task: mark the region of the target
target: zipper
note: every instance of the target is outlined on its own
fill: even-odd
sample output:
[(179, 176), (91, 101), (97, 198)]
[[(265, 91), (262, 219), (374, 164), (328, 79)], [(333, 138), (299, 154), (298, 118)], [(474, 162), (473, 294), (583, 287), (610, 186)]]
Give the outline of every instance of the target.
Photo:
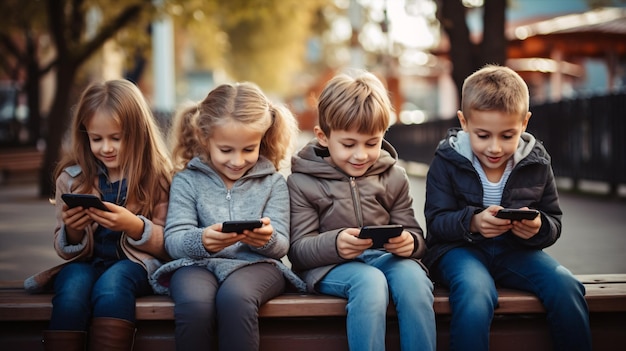
[(358, 224), (359, 227), (363, 227), (362, 211), (360, 199), (360, 195), (357, 186), (355, 177), (350, 177), (349, 180), (351, 194), (354, 206), (355, 214)]

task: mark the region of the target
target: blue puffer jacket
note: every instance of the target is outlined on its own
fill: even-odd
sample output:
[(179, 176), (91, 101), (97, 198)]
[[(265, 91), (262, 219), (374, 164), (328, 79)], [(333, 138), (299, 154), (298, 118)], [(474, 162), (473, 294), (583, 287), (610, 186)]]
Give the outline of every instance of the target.
[[(483, 210), (483, 190), (478, 173), (472, 166), (472, 154), (468, 135), (457, 127), (449, 130), (446, 138), (440, 142), (427, 174), (425, 213), (427, 228), (426, 240), (428, 249), (423, 261), (430, 269), (443, 254), (453, 248), (462, 246), (479, 245), (487, 239), (478, 233), (471, 233), (469, 229), (472, 215)], [(529, 240), (524, 240), (509, 232), (504, 234), (511, 243), (523, 249), (542, 249), (555, 243), (561, 232), (561, 211), (550, 157), (543, 146), (529, 133), (523, 133), (517, 151), (514, 156), (514, 166), (503, 191), (501, 206), (508, 208), (520, 208), (526, 206), (540, 211), (542, 223), (539, 233)]]

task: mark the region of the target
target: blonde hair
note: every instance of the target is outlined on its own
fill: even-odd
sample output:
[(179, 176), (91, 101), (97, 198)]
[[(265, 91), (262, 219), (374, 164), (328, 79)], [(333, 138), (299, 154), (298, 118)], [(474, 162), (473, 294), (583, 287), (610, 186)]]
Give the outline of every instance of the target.
[(528, 88), (524, 80), (514, 71), (507, 67), (492, 65), (487, 65), (466, 78), (462, 88), (461, 108), (465, 118), (470, 118), (471, 111), (499, 111), (520, 116), (520, 118), (524, 118), (529, 110), (529, 93)]
[(139, 214), (151, 217), (154, 207), (161, 199), (155, 197), (165, 189), (168, 193), (172, 175), (172, 167), (162, 133), (155, 121), (150, 109), (139, 88), (129, 81), (120, 79), (94, 83), (87, 87), (83, 92), (76, 107), (71, 127), (71, 148), (64, 155), (56, 167), (54, 174), (55, 180), (67, 166), (80, 165), (82, 172), (71, 187), (81, 193), (90, 193), (96, 188), (94, 181), (101, 166), (99, 162), (92, 153), (86, 128), (87, 124), (96, 113), (109, 117), (118, 124), (122, 133), (121, 140), (121, 147), (118, 154), (122, 179), (126, 178), (127, 186), (126, 204), (137, 206)]
[(249, 82), (232, 84), (222, 84), (211, 91), (204, 100), (197, 104), (188, 104), (181, 107), (174, 117), (173, 128), (171, 136), (174, 166), (177, 171), (182, 170), (192, 158), (197, 156), (206, 161), (210, 160), (205, 141), (211, 137), (215, 128), (233, 121), (237, 122), (264, 133), (260, 147), (260, 154), (268, 159), (279, 169), (282, 161), (286, 159), (293, 146), (294, 140), (298, 130), (297, 123), (292, 113), (285, 106), (273, 103), (268, 99), (257, 85)]
[(350, 74), (342, 73), (332, 78), (326, 85), (320, 95), (318, 102), (319, 127), (328, 137), (332, 130), (342, 130), (347, 131), (356, 128), (359, 133), (371, 134), (388, 129), (393, 109), (386, 89), (382, 82), (373, 74), (365, 71), (355, 71)]

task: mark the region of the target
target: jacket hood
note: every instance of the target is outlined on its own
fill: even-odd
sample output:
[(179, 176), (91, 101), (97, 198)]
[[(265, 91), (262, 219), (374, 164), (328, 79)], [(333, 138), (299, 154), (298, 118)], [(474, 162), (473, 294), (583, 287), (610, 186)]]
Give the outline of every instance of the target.
[[(344, 179), (349, 176), (339, 168), (327, 162), (324, 158), (329, 157), (330, 155), (328, 148), (322, 146), (318, 143), (317, 139), (313, 139), (302, 148), (297, 154), (292, 157), (291, 172), (296, 173), (305, 173), (315, 177), (327, 179)], [(380, 155), (378, 159), (366, 172), (363, 176), (381, 174), (397, 163), (398, 155), (392, 145), (383, 139)]]
[[(471, 161), (473, 157), (470, 141), (469, 134), (458, 128), (454, 128), (448, 131), (448, 135), (446, 139), (449, 143), (450, 147), (465, 158)], [(529, 133), (525, 132), (521, 134), (519, 143), (516, 151), (513, 156), (514, 165), (518, 164), (523, 159), (530, 154), (534, 147), (535, 147), (536, 141), (535, 137)]]

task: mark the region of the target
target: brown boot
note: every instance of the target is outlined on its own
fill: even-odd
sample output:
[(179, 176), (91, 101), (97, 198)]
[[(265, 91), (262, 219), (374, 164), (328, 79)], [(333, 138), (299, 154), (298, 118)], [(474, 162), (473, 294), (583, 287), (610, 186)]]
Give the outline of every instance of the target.
[(46, 351), (85, 351), (86, 341), (86, 332), (82, 331), (54, 330), (45, 330), (43, 333), (43, 349)]
[(133, 349), (135, 331), (136, 333), (135, 325), (131, 322), (126, 320), (114, 318), (105, 318), (93, 318), (91, 326), (89, 340), (89, 351), (129, 351)]

